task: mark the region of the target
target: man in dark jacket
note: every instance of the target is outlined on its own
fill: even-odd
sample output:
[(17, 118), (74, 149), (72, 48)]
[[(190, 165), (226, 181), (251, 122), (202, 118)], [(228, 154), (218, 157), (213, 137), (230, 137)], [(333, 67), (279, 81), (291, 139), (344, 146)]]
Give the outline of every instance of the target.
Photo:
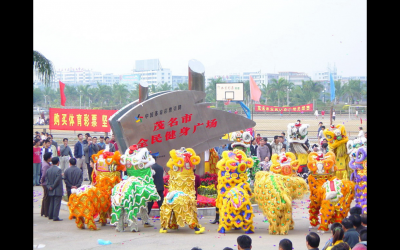
[(83, 172), (84, 181), (88, 181), (87, 165), (85, 163), (83, 141), (83, 136), (82, 134), (78, 134), (78, 142), (75, 144), (74, 149), (74, 157), (76, 158), (77, 162), (77, 167), (81, 169)]
[(92, 177), (91, 177), (93, 169), (93, 162), (92, 155), (97, 153), (99, 150), (99, 148), (97, 144), (92, 142), (92, 137), (88, 135), (87, 140), (88, 143), (83, 145), (84, 147), (85, 162), (87, 166), (90, 183), (89, 183), (90, 185), (92, 181)]
[(69, 159), (70, 167), (65, 170), (64, 175), (64, 180), (66, 187), (68, 197), (68, 201), (71, 194), (71, 189), (74, 188), (79, 188), (81, 185), (83, 180), (83, 176), (82, 171), (78, 168), (76, 166), (76, 159), (74, 158)]
[[(163, 202), (164, 196), (163, 191), (164, 193), (164, 186), (163, 173), (164, 171), (162, 167), (156, 163), (151, 166), (151, 168), (155, 171), (155, 175), (153, 176), (153, 180), (156, 187), (158, 193), (161, 199), (158, 201), (157, 202), (157, 203), (160, 209), (161, 207)], [(152, 202), (148, 202), (148, 214), (150, 214), (154, 201), (150, 201)], [(156, 161), (156, 157), (154, 156), (153, 157)]]
[(48, 219), (53, 219), (53, 221), (63, 221), (59, 217), (60, 206), (63, 193), (62, 177), (61, 174), (62, 172), (60, 168), (58, 167), (59, 163), (59, 158), (57, 157), (53, 157), (52, 160), (52, 165), (47, 171), (46, 176), (46, 180), (47, 184), (46, 185), (48, 189), (48, 195), (50, 198), (49, 215)]
[(257, 139), (253, 139), (251, 143), (250, 150), (250, 155), (253, 156), (257, 156), (257, 150), (258, 146), (256, 140)]
[(357, 244), (359, 241), (359, 234), (354, 228), (354, 226), (352, 222), (349, 218), (344, 218), (341, 223), (345, 232), (344, 234), (343, 241), (347, 243), (350, 247), (351, 248), (353, 248), (355, 244)]

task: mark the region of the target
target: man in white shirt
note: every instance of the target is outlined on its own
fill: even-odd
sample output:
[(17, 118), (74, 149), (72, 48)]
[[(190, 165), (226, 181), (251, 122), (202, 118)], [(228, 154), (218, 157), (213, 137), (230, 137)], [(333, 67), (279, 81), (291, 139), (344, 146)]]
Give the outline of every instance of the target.
[(324, 129), (325, 131), (325, 126), (322, 125), (321, 128), (321, 130), (319, 130), (318, 139), (319, 142), (325, 138), (323, 134)]
[(364, 140), (365, 138), (364, 131), (362, 129), (364, 128), (360, 127), (359, 128), (359, 132), (357, 138), (358, 136), (358, 139)]
[(314, 114), (316, 118), (317, 120), (318, 118), (318, 110), (315, 110)]

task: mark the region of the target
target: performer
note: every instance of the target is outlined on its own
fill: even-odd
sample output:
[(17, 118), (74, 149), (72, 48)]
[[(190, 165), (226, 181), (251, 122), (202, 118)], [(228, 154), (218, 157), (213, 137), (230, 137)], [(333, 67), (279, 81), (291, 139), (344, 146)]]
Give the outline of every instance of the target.
[(265, 171), (258, 172), (256, 175), (254, 190), (255, 194), (255, 199), (259, 206), (262, 210), (265, 217), (267, 217), (270, 224), (269, 229), (269, 234), (277, 234), (284, 235), (288, 234), (288, 231), (294, 229), (294, 223), (292, 215), (292, 199), (301, 199), (307, 191), (307, 182), (302, 178), (297, 176), (296, 172), (299, 167), (299, 160), (296, 160), (296, 156), (290, 152), (283, 153), (272, 155), (272, 165), (269, 172)]
[(287, 139), (289, 146), (287, 151), (294, 153), (299, 161), (300, 165), (298, 169), (297, 175), (308, 181), (309, 171), (307, 165), (307, 157), (309, 152), (308, 147), (309, 149), (308, 140), (308, 130), (309, 124), (302, 124), (298, 119), (296, 123), (289, 123), (287, 127), (288, 127), (287, 134)]
[(336, 176), (340, 179), (349, 180), (350, 175), (352, 171), (349, 166), (350, 159), (347, 153), (347, 149), (346, 144), (350, 138), (347, 137), (347, 133), (344, 125), (339, 124), (337, 125), (330, 125), (330, 127), (325, 129), (323, 133), (325, 137), (328, 141), (329, 152), (333, 152), (336, 157), (336, 163), (337, 167)]
[(362, 208), (362, 213), (367, 213), (367, 147), (362, 144), (364, 142), (360, 139), (356, 139), (353, 141), (348, 140), (347, 147), (350, 157), (349, 167), (354, 171), (351, 175), (350, 178), (351, 181), (355, 182), (355, 192), (356, 200), (355, 198), (356, 206)]
[[(328, 225), (335, 222), (341, 222), (342, 219), (346, 217), (350, 209), (350, 205), (354, 197), (354, 183), (350, 181), (338, 179), (334, 174), (337, 169), (336, 165), (335, 154), (331, 152), (327, 152), (325, 155), (320, 151), (316, 152), (311, 152), (308, 157), (308, 166), (310, 170), (310, 175), (308, 176), (309, 182), (308, 182), (311, 194), (310, 195), (309, 217), (310, 223), (310, 228), (316, 227), (320, 223), (319, 229), (322, 233), (328, 230)], [(318, 214), (321, 214), (321, 220), (319, 221)]]
[(165, 198), (160, 210), (160, 218), (161, 226), (160, 233), (167, 233), (167, 228), (172, 229), (178, 229), (179, 226), (184, 227), (186, 223), (190, 228), (195, 230), (195, 234), (203, 233), (205, 229), (199, 222), (197, 216), (197, 204), (195, 195), (196, 193), (194, 185), (195, 178), (193, 170), (200, 162), (200, 157), (196, 155), (193, 149), (183, 147), (178, 150), (171, 150), (170, 155), (171, 157), (166, 165), (171, 169), (168, 171), (170, 177), (169, 182), (169, 192)]

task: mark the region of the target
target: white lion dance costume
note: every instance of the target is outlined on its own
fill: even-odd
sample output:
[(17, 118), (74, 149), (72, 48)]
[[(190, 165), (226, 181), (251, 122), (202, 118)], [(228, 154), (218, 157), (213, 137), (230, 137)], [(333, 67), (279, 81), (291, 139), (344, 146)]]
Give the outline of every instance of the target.
[(355, 182), (355, 197), (356, 206), (361, 208), (363, 213), (367, 214), (367, 147), (363, 146), (363, 142), (359, 139), (355, 139), (354, 141), (347, 141), (347, 148), (350, 158), (349, 166), (354, 172), (350, 175), (350, 180)]
[(128, 148), (123, 156), (121, 156), (121, 163), (125, 164), (127, 169), (128, 179), (122, 181), (113, 188), (111, 200), (112, 205), (111, 224), (116, 226), (116, 231), (120, 232), (124, 231), (124, 224), (126, 222), (131, 232), (138, 232), (137, 218), (139, 214), (144, 224), (149, 220), (146, 202), (151, 201), (156, 201), (160, 199), (153, 180), (150, 166), (154, 164), (155, 160), (150, 154), (147, 148), (138, 148), (137, 145), (133, 145)]
[(219, 224), (218, 233), (224, 233), (233, 228), (236, 229), (243, 229), (246, 234), (254, 233), (253, 218), (254, 216), (250, 200), (253, 195), (249, 184), (247, 181), (248, 175), (247, 177), (246, 169), (253, 167), (253, 160), (247, 157), (243, 150), (235, 149), (232, 151), (224, 151), (222, 154), (222, 159), (217, 163), (218, 173), (218, 194), (216, 202), (216, 206), (219, 210)]
[[(311, 152), (308, 157), (308, 165), (310, 172), (309, 178), (310, 197), (309, 214), (310, 228), (320, 225), (318, 229), (322, 232), (328, 231), (328, 225), (337, 222), (341, 222), (347, 215), (350, 209), (350, 205), (354, 197), (354, 183), (347, 180), (340, 180), (335, 176), (336, 166), (335, 155), (331, 152), (327, 152), (324, 156), (321, 151), (317, 152)], [(319, 221), (318, 214), (321, 214), (321, 220)]]
[(285, 153), (277, 154), (273, 154), (271, 158), (273, 164), (270, 169), (271, 172), (263, 171), (257, 173), (254, 188), (256, 201), (262, 210), (264, 215), (268, 218), (269, 226), (269, 234), (287, 235), (288, 231), (294, 229), (294, 222), (292, 216), (292, 199), (301, 199), (307, 191), (307, 184), (304, 179), (296, 175), (296, 171), (299, 167), (299, 163), (294, 154), (290, 152)]
[(194, 186), (195, 178), (193, 170), (200, 162), (200, 157), (196, 155), (193, 149), (183, 147), (179, 150), (171, 150), (170, 155), (171, 157), (168, 162), (167, 165), (170, 169), (168, 173), (170, 177), (169, 182), (169, 192), (165, 198), (160, 209), (160, 216), (161, 226), (160, 233), (167, 233), (167, 228), (174, 229), (178, 229), (179, 226), (184, 227), (186, 223), (190, 228), (195, 230), (195, 234), (199, 234), (204, 232), (206, 229), (199, 224), (197, 216), (197, 204), (195, 188)]
[(309, 124), (301, 124), (298, 122), (294, 123), (289, 123), (287, 127), (288, 128), (287, 133), (287, 140), (289, 144), (289, 151), (295, 154), (299, 162), (299, 169), (297, 175), (301, 177), (307, 181), (309, 173), (307, 166), (308, 154), (307, 149), (308, 151), (308, 147), (306, 144), (308, 137), (308, 130)]

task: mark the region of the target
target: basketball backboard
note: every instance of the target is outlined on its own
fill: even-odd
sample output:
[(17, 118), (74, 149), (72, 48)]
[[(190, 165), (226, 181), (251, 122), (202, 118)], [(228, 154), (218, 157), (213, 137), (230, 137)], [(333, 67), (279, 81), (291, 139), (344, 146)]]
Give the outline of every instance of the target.
[(225, 101), (229, 100), (234, 101), (243, 101), (244, 99), (244, 90), (243, 83), (216, 83), (216, 101)]

